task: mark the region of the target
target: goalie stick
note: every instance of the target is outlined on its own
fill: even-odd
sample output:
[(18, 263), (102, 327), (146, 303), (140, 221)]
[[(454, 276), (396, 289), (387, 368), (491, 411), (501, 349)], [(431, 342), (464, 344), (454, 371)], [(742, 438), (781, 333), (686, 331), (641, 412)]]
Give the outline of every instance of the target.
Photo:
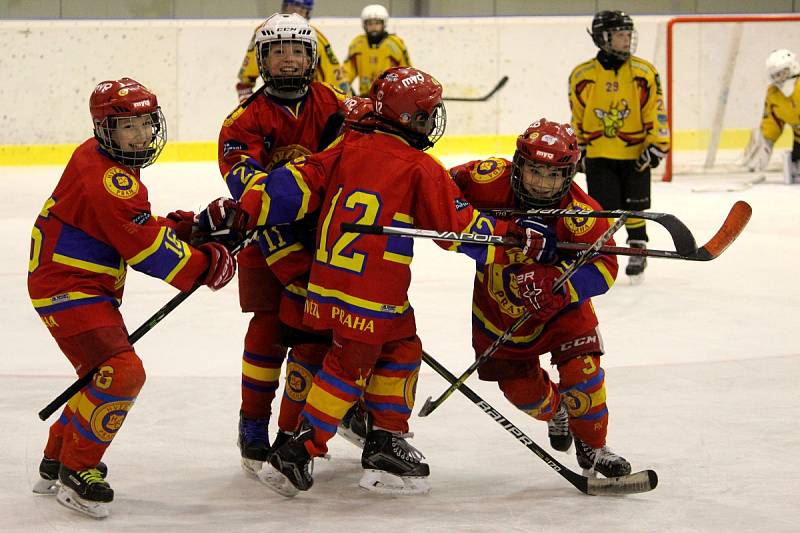
[[(198, 289), (201, 285), (197, 284), (187, 291), (178, 293), (144, 323), (128, 336), (128, 343), (134, 344)], [(38, 417), (43, 421), (47, 420), (52, 414), (89, 383), (99, 368), (98, 365), (72, 383), (72, 384), (38, 412)], [(231, 254), (235, 255), (251, 242), (258, 231), (254, 229), (244, 240), (231, 250)]]
[[(422, 417), (427, 416), (446, 400), (459, 387), (482, 365), (499, 349), (501, 345), (508, 341), (513, 335), (532, 315), (527, 310), (505, 331), (458, 377), (456, 381), (435, 400), (429, 396), (417, 414)], [(588, 262), (602, 246), (612, 238), (613, 234), (621, 228), (627, 219), (627, 215), (622, 215), (592, 244), (569, 266), (555, 282), (552, 291), (557, 291), (577, 272), (579, 268)]]
[(493, 89), (485, 95), (480, 97), (452, 97), (444, 96), (441, 98), (445, 101), (472, 102), (484, 102), (488, 100), (504, 86), (508, 82), (509, 78), (508, 76), (503, 76)]
[[(620, 495), (641, 493), (653, 490), (658, 485), (658, 476), (654, 470), (645, 470), (624, 476), (609, 478), (602, 478), (586, 477), (575, 472), (564, 466), (517, 427), (466, 385), (461, 384), (459, 390), (485, 413), (499, 424), (518, 441), (530, 450), (546, 464), (564, 478), (582, 493), (590, 495)], [(455, 376), (451, 373), (428, 353), (423, 351), (422, 357), (425, 363), (451, 384), (456, 382)]]

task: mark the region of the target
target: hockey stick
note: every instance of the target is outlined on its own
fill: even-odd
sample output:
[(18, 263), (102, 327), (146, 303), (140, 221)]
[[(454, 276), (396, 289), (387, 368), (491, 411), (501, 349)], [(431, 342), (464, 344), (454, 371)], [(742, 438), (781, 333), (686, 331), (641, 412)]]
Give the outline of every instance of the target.
[(671, 236), (677, 252), (682, 255), (687, 255), (696, 250), (696, 242), (692, 233), (684, 223), (672, 214), (646, 211), (565, 209), (551, 208), (522, 210), (501, 208), (476, 208), (481, 212), (499, 218), (535, 216), (547, 217), (594, 218), (617, 218), (624, 214), (631, 218), (639, 218), (652, 221), (659, 224), (665, 228)]
[(481, 97), (452, 97), (444, 96), (441, 98), (445, 101), (474, 102), (484, 102), (488, 100), (504, 86), (508, 82), (509, 78), (508, 76), (503, 76), (493, 89), (488, 93)]
[[(587, 477), (574, 472), (560, 463), (511, 422), (507, 419), (466, 385), (462, 384), (457, 389), (521, 443), (541, 459), (548, 466), (568, 481), (582, 493), (590, 495), (620, 495), (641, 493), (653, 490), (658, 485), (658, 476), (654, 470), (646, 470), (623, 476), (611, 478), (601, 478)], [(428, 353), (424, 351), (422, 357), (425, 363), (451, 384), (457, 382), (455, 376), (451, 373)]]
[[(435, 400), (429, 396), (417, 414), (422, 417), (427, 416), (439, 406), (482, 365), (499, 349), (501, 345), (508, 341), (513, 335), (530, 317), (531, 313), (527, 310), (506, 330), (458, 377), (456, 381)], [(553, 292), (559, 290), (578, 270), (582, 266), (587, 263), (606, 242), (611, 239), (614, 233), (622, 227), (627, 219), (627, 215), (622, 215), (588, 248), (566, 269), (553, 285)]]
[[(198, 289), (202, 285), (198, 284), (187, 291), (176, 295), (131, 334), (128, 337), (128, 343), (134, 344)], [(72, 383), (72, 384), (38, 412), (38, 417), (43, 421), (47, 420), (51, 415), (88, 384), (99, 369), (98, 365)], [(252, 241), (258, 231), (253, 230), (244, 240), (231, 250), (232, 255), (236, 254)]]
[[(745, 201), (736, 201), (719, 230), (708, 242), (699, 248), (693, 249), (690, 253), (682, 254), (676, 251), (609, 246), (602, 246), (596, 253), (630, 256), (641, 256), (696, 261), (707, 261), (715, 259), (733, 242), (744, 229), (750, 218), (752, 211), (751, 207)], [(464, 233), (419, 229), (342, 223), (342, 231), (369, 234), (383, 234), (461, 242), (469, 244), (486, 244), (512, 246), (521, 246), (520, 242), (512, 238), (490, 235), (462, 232)], [(592, 246), (583, 243), (558, 242), (556, 246), (558, 250), (583, 251)], [(576, 210), (560, 210), (571, 213)], [(589, 210), (585, 213), (597, 213)], [(567, 216), (559, 214), (555, 216)]]

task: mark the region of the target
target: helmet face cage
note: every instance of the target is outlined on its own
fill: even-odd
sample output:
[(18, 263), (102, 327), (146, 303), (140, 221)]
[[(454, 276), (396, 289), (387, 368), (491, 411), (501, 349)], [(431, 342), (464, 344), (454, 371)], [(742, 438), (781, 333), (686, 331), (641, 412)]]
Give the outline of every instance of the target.
[[(370, 33), (367, 29), (367, 22), (371, 20), (377, 20), (383, 23), (382, 31), (385, 32), (388, 24), (389, 16), (387, 9), (383, 6), (378, 4), (372, 4), (374, 5), (369, 5), (363, 8), (361, 15), (362, 26), (365, 32)], [(372, 32), (376, 34), (380, 32)]]
[(800, 74), (800, 65), (794, 53), (785, 49), (780, 49), (772, 52), (768, 57), (766, 62), (768, 78), (770, 82), (783, 92), (785, 96), (790, 97), (794, 91), (795, 80)]
[(513, 190), (521, 206), (525, 209), (554, 206), (567, 194), (574, 177), (580, 157), (580, 151), (574, 131), (570, 125), (547, 121), (543, 118), (531, 124), (517, 140), (510, 181)]
[[(595, 15), (592, 24), (591, 35), (594, 42), (598, 47), (606, 53), (621, 60), (627, 60), (631, 55), (635, 54), (638, 43), (638, 33), (635, 28), (631, 17), (625, 13), (620, 11), (601, 11)], [(621, 31), (630, 31), (630, 41), (628, 50), (618, 50), (613, 48), (612, 43), (613, 33)]]
[[(256, 32), (256, 52), (259, 72), (267, 87), (284, 92), (303, 92), (312, 81), (318, 57), (316, 33), (300, 15), (273, 14)], [(270, 52), (290, 54), (298, 44), (302, 45), (309, 62), (308, 66), (296, 75), (283, 75), (279, 72), (273, 74), (270, 69)]]
[(439, 102), (430, 114), (422, 110), (416, 112), (412, 118), (411, 127), (413, 130), (426, 136), (427, 140), (430, 145), (426, 149), (433, 145), (443, 136), (446, 126), (447, 119), (446, 116), (446, 110), (443, 103)]
[[(143, 168), (150, 165), (158, 158), (166, 143), (167, 137), (166, 122), (159, 106), (153, 112), (124, 116), (110, 115), (99, 121), (95, 121), (95, 136), (102, 148), (115, 160), (122, 164), (132, 168)], [(127, 134), (122, 132), (146, 129), (145, 140), (146, 144), (141, 150), (127, 150), (119, 144), (118, 139)]]

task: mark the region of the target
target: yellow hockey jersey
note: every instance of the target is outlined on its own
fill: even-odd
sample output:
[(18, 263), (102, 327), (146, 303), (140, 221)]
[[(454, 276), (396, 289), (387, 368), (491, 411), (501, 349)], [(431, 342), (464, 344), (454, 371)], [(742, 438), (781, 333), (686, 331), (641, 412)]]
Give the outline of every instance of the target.
[(645, 60), (633, 56), (616, 71), (604, 69), (597, 58), (582, 63), (573, 69), (569, 79), (569, 100), (572, 113), (572, 124), (581, 145), (586, 145), (586, 156), (625, 160), (637, 159), (647, 146), (653, 144), (666, 153), (670, 148), (667, 113), (658, 74), (654, 66)]
[[(316, 27), (312, 26), (316, 33), (318, 46), (318, 60), (314, 80), (332, 85), (346, 93), (348, 92), (348, 84), (344, 79), (342, 68), (333, 50), (329, 41)], [(248, 46), (246, 54), (238, 74), (239, 82), (245, 86), (254, 87), (260, 77), (255, 46), (255, 30)]]
[(348, 51), (348, 56), (344, 64), (345, 80), (350, 84), (357, 76), (358, 80), (358, 95), (366, 97), (373, 82), (382, 72), (391, 67), (400, 66), (411, 66), (408, 51), (402, 39), (394, 34), (389, 34), (376, 46), (370, 46), (366, 34), (360, 34), (351, 41)]
[(800, 77), (795, 82), (795, 89), (791, 97), (786, 97), (778, 88), (771, 84), (767, 91), (761, 123), (761, 131), (765, 138), (774, 143), (778, 139), (782, 132), (785, 124), (789, 124), (793, 131), (793, 143), (800, 143)]

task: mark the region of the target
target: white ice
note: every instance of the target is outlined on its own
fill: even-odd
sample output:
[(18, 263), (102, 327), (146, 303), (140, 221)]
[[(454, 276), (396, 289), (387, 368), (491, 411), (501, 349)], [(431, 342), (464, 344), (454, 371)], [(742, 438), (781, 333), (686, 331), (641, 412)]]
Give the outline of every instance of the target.
[[(235, 282), (216, 295), (202, 288), (136, 344), (149, 378), (129, 418), (105, 457), (116, 496), (109, 519), (98, 523), (59, 506), (52, 497), (36, 497), (31, 493), (49, 424), (39, 421), (35, 413), (75, 379), (71, 368), (30, 306), (25, 285), (30, 227), (62, 171), (54, 167), (0, 167), (0, 221), (6, 234), (0, 266), (3, 353), (0, 363), (0, 531), (380, 531), (699, 531), (798, 531), (800, 462), (799, 353), (793, 331), (797, 331), (800, 186), (784, 186), (779, 175), (769, 175), (767, 181), (742, 192), (693, 193), (697, 185), (743, 183), (753, 176), (677, 177), (674, 183), (653, 182), (653, 210), (675, 213), (692, 229), (699, 243), (711, 237), (736, 199), (747, 200), (755, 210), (748, 229), (720, 259), (707, 263), (650, 259), (644, 284), (632, 287), (623, 274), (608, 295), (595, 299), (606, 349), (604, 359), (610, 418), (609, 446), (630, 460), (635, 470), (656, 469), (660, 483), (651, 493), (622, 497), (588, 497), (579, 492), (468, 400), (457, 393), (427, 418), (412, 417), (413, 443), (426, 455), (432, 470), (430, 495), (406, 497), (375, 496), (359, 489), (359, 451), (338, 437), (331, 441), (331, 461), (315, 461), (315, 487), (289, 501), (242, 474), (236, 446), (241, 345), (247, 318), (238, 311)], [(411, 295), (424, 348), (457, 375), (471, 363), (470, 317), (471, 263), (466, 257), (442, 251), (428, 242), (417, 242)], [(195, 208), (227, 192), (213, 163), (201, 164), (157, 164), (143, 172), (155, 212)], [(130, 271), (122, 310), (131, 331), (176, 293), (170, 286)], [(516, 411), (492, 385), (473, 378), (467, 384), (547, 450), (546, 426)], [(423, 364), (418, 389), (418, 403), (445, 390), (447, 383)], [(650, 223), (651, 247), (669, 248), (668, 235)], [(568, 468), (578, 470), (574, 455), (551, 453)]]

